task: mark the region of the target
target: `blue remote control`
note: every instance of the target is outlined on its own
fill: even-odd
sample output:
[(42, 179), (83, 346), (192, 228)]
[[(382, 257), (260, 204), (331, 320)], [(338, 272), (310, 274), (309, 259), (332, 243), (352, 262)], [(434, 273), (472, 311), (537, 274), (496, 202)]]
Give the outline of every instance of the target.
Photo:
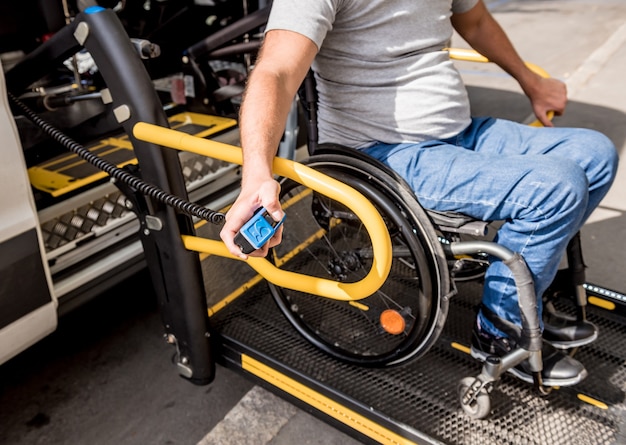
[(273, 236), (284, 220), (285, 214), (280, 222), (274, 221), (270, 214), (264, 207), (258, 209), (250, 220), (244, 224), (236, 235), (234, 241), (240, 248), (244, 254), (248, 254), (260, 248)]

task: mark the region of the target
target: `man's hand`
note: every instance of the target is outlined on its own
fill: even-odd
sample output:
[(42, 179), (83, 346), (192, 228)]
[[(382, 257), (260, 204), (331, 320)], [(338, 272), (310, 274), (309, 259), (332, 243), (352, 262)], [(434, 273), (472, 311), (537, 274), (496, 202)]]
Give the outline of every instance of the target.
[[(269, 179), (258, 184), (252, 183), (248, 183), (226, 215), (226, 222), (220, 233), (221, 238), (231, 253), (243, 259), (247, 259), (248, 255), (244, 254), (239, 247), (234, 242), (234, 237), (244, 224), (253, 216), (255, 211), (260, 207), (265, 207), (275, 221), (280, 221), (284, 214), (281, 208), (279, 200), (280, 185), (275, 180)], [(282, 226), (280, 226), (270, 240), (259, 249), (251, 253), (250, 256), (262, 257), (266, 256), (270, 248), (279, 244), (282, 239)]]
[(547, 127), (552, 127), (553, 125), (547, 114), (552, 111), (558, 116), (564, 113), (567, 102), (567, 92), (566, 85), (559, 80), (552, 78), (546, 78), (538, 77), (536, 81), (523, 86), (524, 92), (530, 99), (534, 113), (540, 122)]

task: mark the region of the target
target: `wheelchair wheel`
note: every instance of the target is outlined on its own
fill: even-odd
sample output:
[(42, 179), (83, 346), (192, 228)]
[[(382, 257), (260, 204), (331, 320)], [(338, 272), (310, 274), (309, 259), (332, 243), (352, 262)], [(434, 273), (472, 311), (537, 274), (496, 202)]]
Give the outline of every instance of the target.
[(476, 385), (480, 386), (480, 382), (477, 378), (471, 377), (465, 377), (458, 383), (458, 393), (460, 404), (465, 413), (472, 418), (477, 419), (483, 419), (491, 412), (491, 402), (489, 393), (487, 389), (482, 388), (477, 391), (473, 388)]
[[(393, 243), (393, 257), (391, 271), (385, 283), (375, 294), (355, 302), (338, 301), (270, 285), (271, 292), (278, 306), (297, 331), (318, 348), (340, 360), (363, 366), (388, 366), (400, 364), (423, 355), (437, 339), (447, 317), (449, 281), (445, 257), (430, 221), (412, 194), (405, 187), (370, 163), (340, 155), (316, 155), (305, 162), (309, 166), (345, 183), (360, 191), (377, 207), (387, 226)], [(345, 206), (290, 180), (284, 180), (281, 185), (281, 202), (287, 215), (282, 243), (271, 251), (271, 257), (281, 268), (299, 273), (347, 282), (360, 281), (370, 269), (372, 258), (371, 241), (360, 220)]]

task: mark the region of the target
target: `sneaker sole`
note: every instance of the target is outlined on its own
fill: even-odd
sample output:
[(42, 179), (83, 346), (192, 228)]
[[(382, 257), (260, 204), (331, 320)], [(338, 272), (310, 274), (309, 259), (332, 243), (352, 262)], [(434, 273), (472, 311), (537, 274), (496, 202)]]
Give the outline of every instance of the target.
[(552, 346), (557, 349), (564, 350), (571, 349), (577, 347), (584, 346), (594, 342), (598, 337), (598, 332), (596, 331), (593, 336), (583, 339), (576, 341), (550, 341), (544, 337), (544, 341)]
[[(587, 372), (584, 368), (583, 371), (576, 376), (568, 379), (543, 379), (543, 385), (551, 387), (560, 387), (573, 386), (579, 383), (587, 377)], [(506, 370), (509, 373), (520, 380), (530, 384), (534, 384), (534, 378), (530, 375), (514, 367)], [(484, 362), (489, 355), (484, 352), (471, 347), (470, 350), (470, 355), (474, 358), (482, 362)]]

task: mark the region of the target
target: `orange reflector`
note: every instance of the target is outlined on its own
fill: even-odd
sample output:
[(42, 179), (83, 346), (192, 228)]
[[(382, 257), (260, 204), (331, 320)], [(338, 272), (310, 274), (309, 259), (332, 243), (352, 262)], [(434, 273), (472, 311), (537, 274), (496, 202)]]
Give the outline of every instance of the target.
[(387, 309), (381, 313), (380, 318), (380, 322), (383, 329), (387, 332), (393, 335), (397, 335), (403, 333), (406, 327), (406, 323), (402, 315), (398, 311), (391, 309)]

